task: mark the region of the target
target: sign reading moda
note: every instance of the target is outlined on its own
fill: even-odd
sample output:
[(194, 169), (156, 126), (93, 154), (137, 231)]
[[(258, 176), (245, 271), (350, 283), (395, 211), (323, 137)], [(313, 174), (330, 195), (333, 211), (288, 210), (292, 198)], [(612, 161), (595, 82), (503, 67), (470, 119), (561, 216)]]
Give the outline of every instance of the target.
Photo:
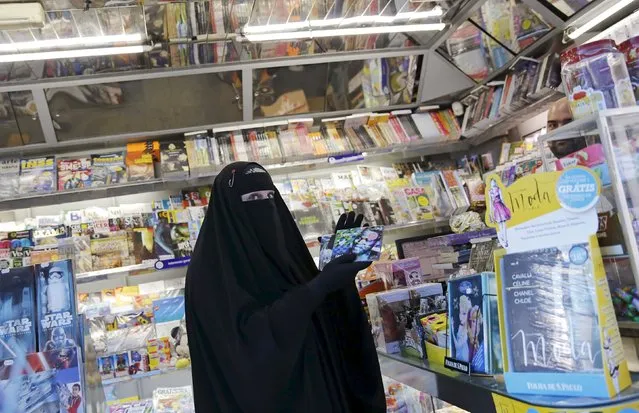
[(617, 394), (631, 383), (596, 235), (598, 221), (595, 207), (600, 195), (600, 180), (592, 170), (582, 167), (572, 167), (563, 171), (542, 173), (521, 178), (505, 189), (497, 175), (488, 177), (486, 222), (497, 229), (499, 241), (504, 248), (495, 252), (499, 317), (506, 389), (512, 393), (564, 396), (585, 396), (607, 398)]

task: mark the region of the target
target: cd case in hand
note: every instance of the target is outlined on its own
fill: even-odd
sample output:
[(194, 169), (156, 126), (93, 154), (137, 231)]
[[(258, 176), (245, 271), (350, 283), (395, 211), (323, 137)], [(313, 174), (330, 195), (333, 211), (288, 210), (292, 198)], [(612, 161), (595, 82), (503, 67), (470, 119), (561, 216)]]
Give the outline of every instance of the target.
[(335, 237), (332, 249), (332, 259), (347, 254), (355, 254), (357, 257), (355, 261), (376, 261), (380, 259), (383, 242), (383, 226), (376, 226), (374, 227), (366, 227), (341, 230), (337, 231)]

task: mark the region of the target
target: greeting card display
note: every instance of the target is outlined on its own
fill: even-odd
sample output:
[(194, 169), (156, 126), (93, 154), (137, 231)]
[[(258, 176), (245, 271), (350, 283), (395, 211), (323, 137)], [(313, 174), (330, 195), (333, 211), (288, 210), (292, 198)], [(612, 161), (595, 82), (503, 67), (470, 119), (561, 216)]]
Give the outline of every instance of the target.
[(72, 264), (71, 260), (63, 260), (35, 265), (38, 315), (38, 344), (40, 351), (47, 351), (77, 346), (78, 329), (75, 305), (75, 296)]
[(631, 384), (597, 238), (598, 219), (595, 207), (599, 199), (601, 183), (596, 172), (580, 166), (574, 166), (561, 171), (524, 176), (505, 189), (497, 176), (489, 176), (486, 195), (488, 201), (487, 224), (497, 227), (499, 241), (504, 248), (495, 252), (495, 260), (505, 383), (508, 392), (564, 396), (612, 397)]

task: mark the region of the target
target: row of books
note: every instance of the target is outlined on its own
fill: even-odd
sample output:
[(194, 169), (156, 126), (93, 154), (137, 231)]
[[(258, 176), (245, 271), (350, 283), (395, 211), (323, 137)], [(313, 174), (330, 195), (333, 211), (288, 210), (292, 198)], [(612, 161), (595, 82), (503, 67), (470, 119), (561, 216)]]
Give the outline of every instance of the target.
[(236, 161), (253, 161), (262, 162), (302, 156), (319, 157), (340, 154), (345, 154), (418, 142), (431, 143), (459, 138), (459, 127), (450, 109), (435, 112), (408, 114), (366, 114), (324, 121), (321, 126), (313, 126), (312, 120), (270, 125), (252, 129), (232, 129), (200, 132), (164, 142), (150, 141), (127, 144), (126, 151), (69, 158), (52, 156), (0, 160), (0, 199), (8, 199), (18, 194), (46, 193), (50, 192), (97, 187), (159, 178), (170, 179), (211, 175), (216, 167)]
[(550, 54), (540, 59), (521, 58), (514, 66), (512, 71), (508, 73), (503, 81), (491, 82), (492, 86), (480, 89), (477, 95), (470, 95), (464, 100), (467, 105), (462, 125), (463, 136), (473, 136), (479, 133), (500, 118), (511, 114), (537, 101), (551, 93), (561, 84), (560, 63), (558, 54)]

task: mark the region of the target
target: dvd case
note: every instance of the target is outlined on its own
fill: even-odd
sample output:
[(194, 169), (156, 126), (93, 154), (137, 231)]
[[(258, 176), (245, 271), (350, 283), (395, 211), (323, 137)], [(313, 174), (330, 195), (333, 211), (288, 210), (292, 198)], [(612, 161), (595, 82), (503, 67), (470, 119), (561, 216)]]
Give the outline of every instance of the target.
[(36, 308), (34, 268), (29, 266), (2, 270), (0, 276), (0, 360), (12, 358), (25, 353), (32, 353), (36, 351)]
[(38, 316), (38, 346), (41, 351), (59, 350), (63, 348), (74, 347), (79, 344), (78, 338), (79, 334), (75, 303), (75, 297), (72, 260), (61, 260), (48, 263), (39, 264), (35, 266)]

